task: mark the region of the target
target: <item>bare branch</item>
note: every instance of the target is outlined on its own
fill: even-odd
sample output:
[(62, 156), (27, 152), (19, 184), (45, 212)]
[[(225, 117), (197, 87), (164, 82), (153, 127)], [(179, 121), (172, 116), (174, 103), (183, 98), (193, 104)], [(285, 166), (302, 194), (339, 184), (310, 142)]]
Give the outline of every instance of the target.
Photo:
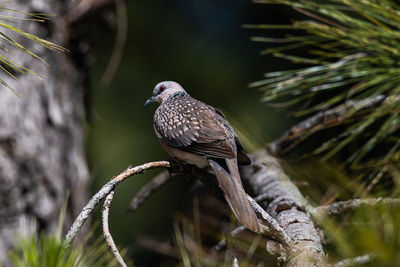
[(351, 116), (353, 117), (360, 116), (360, 113), (367, 113), (375, 107), (382, 105), (387, 101), (400, 101), (400, 99), (393, 99), (383, 95), (378, 95), (371, 99), (359, 101), (350, 100), (343, 104), (328, 110), (322, 111), (312, 116), (292, 127), (287, 131), (278, 139), (268, 145), (269, 150), (274, 154), (283, 155), (287, 153), (309, 136), (317, 131), (335, 126), (344, 123), (345, 119), (349, 119), (345, 116), (350, 109), (357, 107), (357, 112)]
[(103, 84), (106, 86), (109, 86), (120, 64), (126, 43), (128, 29), (127, 8), (124, 0), (114, 0), (116, 12), (117, 22), (116, 28), (117, 32), (116, 33), (116, 37), (113, 50), (106, 68), (101, 79)]
[[(266, 233), (279, 242), (272, 241), (267, 243), (267, 250), (276, 252), (289, 266), (325, 266), (326, 260), (323, 252), (319, 233), (316, 229), (305, 208), (305, 202), (301, 194), (285, 175), (277, 162), (269, 154), (258, 154), (253, 165), (242, 169), (242, 179), (247, 182), (261, 201), (260, 205), (249, 196), (249, 200), (256, 211), (267, 222)], [(129, 167), (123, 172), (111, 180), (97, 192), (79, 214), (65, 238), (65, 244), (69, 245), (81, 228), (86, 220), (100, 200), (106, 196), (121, 182), (126, 178), (152, 168), (174, 168), (168, 160), (148, 163), (134, 167)], [(143, 188), (134, 199), (133, 210), (137, 209), (156, 189), (170, 179), (164, 171)], [(204, 170), (188, 166), (187, 170), (182, 168), (184, 174), (190, 174), (200, 179), (207, 184), (217, 186), (215, 177)], [(236, 230), (240, 231), (245, 228), (242, 226), (232, 231), (233, 236)]]
[(335, 202), (329, 205), (321, 206), (310, 210), (311, 214), (316, 218), (320, 218), (327, 215), (338, 215), (343, 213), (349, 211), (362, 207), (373, 207), (379, 205), (389, 205), (400, 206), (400, 199), (394, 198), (373, 198), (371, 199), (353, 199), (346, 201)]
[(108, 220), (109, 216), (109, 211), (114, 194), (114, 191), (111, 191), (107, 196), (104, 202), (103, 207), (102, 215), (103, 229), (103, 234), (109, 248), (114, 255), (118, 262), (120, 266), (124, 267), (128, 267), (127, 266), (119, 252), (114, 242), (111, 234), (109, 230)]
[(84, 223), (89, 216), (100, 201), (114, 189), (119, 183), (123, 181), (127, 178), (133, 175), (138, 174), (142, 174), (146, 170), (156, 168), (170, 168), (170, 163), (167, 161), (156, 161), (147, 163), (134, 167), (129, 166), (128, 168), (117, 176), (112, 179), (99, 190), (90, 200), (87, 205), (83, 208), (81, 212), (75, 220), (73, 224), (67, 234), (63, 243), (68, 247), (82, 227)]
[[(276, 242), (272, 240), (268, 241), (267, 251), (273, 255), (278, 255), (281, 257), (285, 257), (287, 253), (286, 252), (287, 249), (291, 249), (293, 245), (291, 239), (279, 225), (276, 220), (269, 215), (254, 199), (247, 195), (247, 197), (255, 212), (261, 215), (262, 219), (267, 225), (261, 224), (263, 227), (263, 234), (280, 242), (280, 243)], [(226, 239), (224, 238), (216, 245), (211, 249), (212, 253), (218, 252), (226, 248)], [(246, 230), (245, 226), (240, 226), (231, 231), (231, 236), (234, 237), (239, 233)]]
[(247, 197), (249, 201), (256, 213), (259, 213), (262, 217), (263, 221), (267, 224), (263, 224), (264, 228), (263, 233), (279, 241), (284, 245), (288, 247), (290, 247), (292, 241), (290, 237), (286, 234), (282, 227), (278, 224), (276, 220), (269, 215), (255, 200), (248, 195), (247, 196)]
[(365, 254), (367, 255), (360, 256), (353, 258), (343, 260), (332, 265), (332, 267), (342, 267), (357, 266), (363, 264), (369, 263), (370, 262), (372, 257), (370, 254)]
[[(263, 220), (266, 224), (263, 228), (263, 234), (280, 242), (287, 248), (290, 248), (291, 239), (279, 225), (276, 220), (269, 215), (258, 203), (253, 200), (248, 194), (247, 197), (254, 210), (261, 215)], [(198, 178), (205, 184), (213, 188), (217, 187), (215, 176), (200, 169), (194, 169), (196, 170), (191, 169), (190, 172), (194, 174)], [(224, 240), (222, 240), (220, 245), (223, 245)], [(216, 192), (219, 193), (221, 192)]]
[(267, 242), (267, 251), (280, 256), (286, 266), (296, 266), (300, 267), (309, 266), (327, 266), (327, 260), (323, 250), (321, 236), (306, 208), (308, 204), (296, 186), (290, 181), (275, 158), (268, 154), (264, 149), (257, 153), (253, 153), (252, 164), (253, 165), (241, 168), (241, 176), (242, 180), (253, 192), (255, 196), (263, 196), (258, 199), (264, 199), (259, 204), (278, 224), (293, 242), (290, 243), (289, 250), (276, 242)]
[(129, 205), (128, 211), (133, 212), (138, 209), (143, 202), (150, 196), (152, 195), (152, 193), (158, 189), (172, 178), (168, 171), (163, 171), (153, 178), (153, 179), (140, 189), (140, 191), (134, 196)]

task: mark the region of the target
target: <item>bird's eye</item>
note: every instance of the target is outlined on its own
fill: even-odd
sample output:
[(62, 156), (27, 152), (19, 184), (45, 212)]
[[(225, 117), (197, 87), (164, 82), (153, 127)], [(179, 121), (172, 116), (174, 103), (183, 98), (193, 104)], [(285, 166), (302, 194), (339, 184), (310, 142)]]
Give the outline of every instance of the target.
[(164, 86), (160, 86), (159, 92), (162, 93), (164, 90), (165, 92), (166, 87)]

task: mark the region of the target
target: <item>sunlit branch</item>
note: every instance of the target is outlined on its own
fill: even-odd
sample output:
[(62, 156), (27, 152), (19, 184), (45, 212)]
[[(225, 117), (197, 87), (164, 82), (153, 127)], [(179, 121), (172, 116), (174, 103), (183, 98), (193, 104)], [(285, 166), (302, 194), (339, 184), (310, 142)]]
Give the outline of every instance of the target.
[(156, 168), (169, 168), (171, 164), (167, 161), (156, 161), (147, 163), (134, 167), (129, 167), (124, 171), (117, 176), (112, 179), (99, 190), (90, 200), (87, 205), (83, 208), (81, 212), (75, 220), (73, 224), (67, 234), (64, 241), (65, 245), (69, 246), (80, 230), (85, 222), (99, 202), (113, 190), (119, 183), (123, 181), (127, 178), (134, 175), (138, 174), (142, 174), (146, 170)]

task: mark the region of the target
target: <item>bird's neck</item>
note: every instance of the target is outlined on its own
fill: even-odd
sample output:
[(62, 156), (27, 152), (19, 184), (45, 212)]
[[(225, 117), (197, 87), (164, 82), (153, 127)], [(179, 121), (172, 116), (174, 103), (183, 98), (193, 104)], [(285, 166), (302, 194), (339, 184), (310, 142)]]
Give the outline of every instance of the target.
[(184, 96), (189, 96), (189, 95), (187, 92), (183, 91), (179, 91), (177, 92), (176, 92), (172, 94), (169, 96), (168, 97), (166, 100), (170, 100), (176, 98)]

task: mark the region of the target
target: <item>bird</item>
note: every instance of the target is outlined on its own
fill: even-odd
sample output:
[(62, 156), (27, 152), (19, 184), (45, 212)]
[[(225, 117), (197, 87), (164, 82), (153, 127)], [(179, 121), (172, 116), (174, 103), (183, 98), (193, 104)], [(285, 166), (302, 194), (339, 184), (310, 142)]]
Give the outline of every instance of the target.
[(153, 121), (153, 127), (155, 134), (161, 145), (170, 155), (179, 160), (196, 166), (200, 168), (206, 168), (211, 167), (228, 204), (240, 223), (251, 231), (259, 233), (261, 229), (258, 219), (248, 199), (241, 181), (238, 165), (251, 165), (251, 159), (244, 153), (238, 137), (232, 127), (221, 112), (213, 107), (191, 97), (179, 83), (172, 81), (164, 81), (157, 84), (153, 90), (152, 95), (145, 103), (145, 107), (152, 102), (160, 103), (154, 114)]

